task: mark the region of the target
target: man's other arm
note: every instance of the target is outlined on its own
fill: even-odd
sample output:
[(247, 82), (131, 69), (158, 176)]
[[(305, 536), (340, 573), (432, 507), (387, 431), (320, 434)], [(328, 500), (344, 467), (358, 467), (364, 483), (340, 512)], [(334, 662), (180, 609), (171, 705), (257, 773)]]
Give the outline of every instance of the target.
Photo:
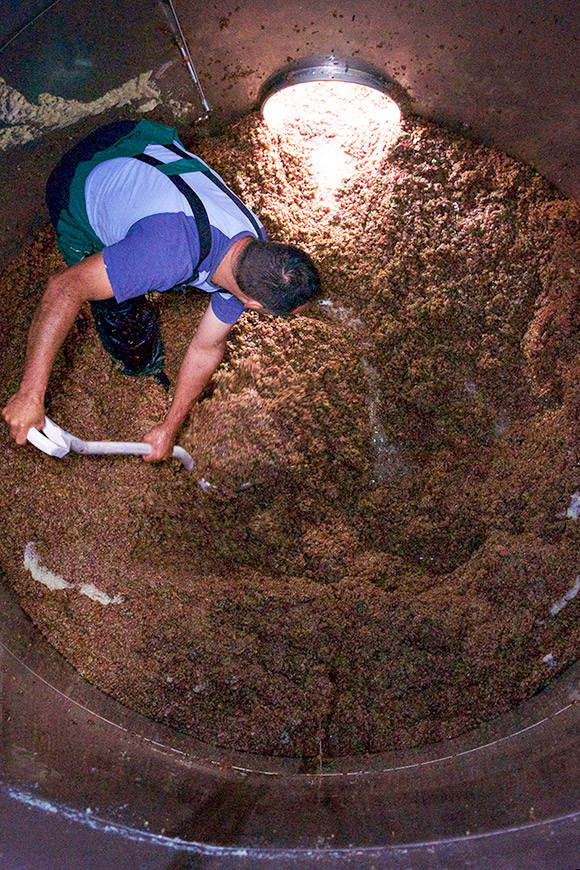
[(209, 305), (189, 346), (180, 369), (173, 401), (167, 416), (163, 423), (157, 426), (146, 435), (143, 440), (151, 445), (152, 451), (144, 457), (148, 461), (168, 458), (171, 454), (177, 433), (191, 407), (200, 394), (222, 360), (231, 326), (219, 320)]

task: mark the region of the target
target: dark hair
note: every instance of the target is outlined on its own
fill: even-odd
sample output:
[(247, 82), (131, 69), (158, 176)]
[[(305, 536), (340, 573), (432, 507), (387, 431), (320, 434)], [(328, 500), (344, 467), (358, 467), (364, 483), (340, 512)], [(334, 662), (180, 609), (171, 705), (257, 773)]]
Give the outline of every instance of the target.
[(319, 273), (311, 258), (302, 250), (292, 245), (253, 239), (243, 251), (235, 268), (235, 279), (242, 292), (252, 299), (261, 303), (267, 311), (277, 315), (287, 314), (319, 295), (321, 291)]

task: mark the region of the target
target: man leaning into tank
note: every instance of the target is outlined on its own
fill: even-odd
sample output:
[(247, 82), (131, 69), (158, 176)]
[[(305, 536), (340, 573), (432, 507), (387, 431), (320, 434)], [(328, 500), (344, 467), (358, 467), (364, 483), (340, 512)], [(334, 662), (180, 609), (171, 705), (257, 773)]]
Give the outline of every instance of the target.
[(17, 443), (24, 444), (30, 427), (44, 427), (44, 398), (54, 359), (84, 303), (89, 301), (102, 344), (128, 376), (149, 375), (170, 387), (163, 366), (164, 355), (158, 316), (146, 293), (193, 286), (211, 294), (209, 304), (190, 343), (179, 372), (172, 402), (164, 421), (149, 431), (142, 439), (152, 447), (145, 460), (163, 460), (171, 455), (176, 435), (187, 414), (222, 359), (229, 331), (246, 308), (284, 316), (301, 308), (321, 292), (318, 271), (306, 253), (294, 246), (268, 241), (261, 222), (205, 163), (187, 151), (172, 128), (146, 120), (118, 122), (99, 128), (66, 153), (49, 178), (46, 190), (47, 207), (67, 269), (51, 277), (30, 326), (23, 379), (2, 412)]

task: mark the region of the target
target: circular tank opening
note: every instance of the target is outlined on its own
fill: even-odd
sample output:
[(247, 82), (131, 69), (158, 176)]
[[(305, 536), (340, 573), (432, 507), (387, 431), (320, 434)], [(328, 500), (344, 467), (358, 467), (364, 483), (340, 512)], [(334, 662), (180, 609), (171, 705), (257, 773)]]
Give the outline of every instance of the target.
[[(567, 312), (567, 302), (560, 304), (558, 300), (558, 292), (550, 294), (549, 289), (551, 281), (554, 289), (559, 281), (568, 302), (573, 299), (574, 293), (568, 282), (569, 276), (578, 273), (578, 258), (573, 257), (567, 264), (562, 256), (563, 248), (561, 243), (563, 238), (562, 225), (565, 221), (564, 213), (562, 209), (559, 219), (556, 213), (562, 204), (556, 197), (546, 199), (546, 218), (548, 210), (552, 209), (558, 234), (560, 238), (560, 264), (555, 263), (553, 248), (550, 256), (543, 261), (547, 267), (543, 274), (541, 281), (545, 296), (539, 301), (547, 304), (542, 304), (542, 318), (530, 324), (534, 329), (529, 337), (533, 340), (527, 344), (528, 352), (527, 358), (536, 374), (540, 376), (538, 394), (547, 389), (547, 406), (548, 411), (564, 407), (570, 412), (570, 416), (574, 417), (575, 410), (574, 406), (570, 380), (565, 381), (572, 370), (570, 364), (573, 359), (573, 349), (570, 344), (569, 339)], [(513, 517), (520, 514), (520, 532), (534, 515), (533, 504), (537, 507), (541, 499), (537, 498), (527, 505), (528, 511), (521, 512), (521, 504), (527, 500), (527, 494), (535, 488), (539, 483), (541, 487), (546, 483), (541, 467), (542, 460), (545, 466), (549, 466), (551, 456), (556, 463), (562, 461), (560, 471), (564, 472), (561, 477), (562, 484), (558, 487), (543, 487), (542, 493), (551, 492), (549, 499), (550, 503), (544, 515), (538, 510), (539, 515), (532, 530), (534, 534), (539, 534), (543, 523), (545, 536), (557, 542), (558, 529), (554, 529), (553, 517), (557, 517), (557, 525), (567, 525), (570, 532), (570, 539), (574, 533), (574, 527), (578, 519), (578, 505), (580, 497), (576, 488), (580, 484), (573, 473), (574, 461), (562, 460), (562, 452), (555, 449), (551, 452), (550, 446), (530, 449), (530, 442), (527, 443), (528, 450), (523, 452), (531, 470), (526, 480), (522, 480), (521, 485), (518, 480), (512, 481), (511, 485), (506, 485), (506, 491), (513, 493), (513, 501), (506, 499), (506, 516)], [(426, 787), (420, 791), (420, 798), (414, 806), (409, 799), (409, 788), (405, 787), (404, 811), (407, 818), (421, 818), (421, 834), (426, 830), (435, 830), (439, 835), (445, 827), (445, 822), (449, 816), (448, 808), (451, 804), (461, 808), (468, 807), (468, 816), (470, 809), (471, 813), (469, 828), (473, 831), (472, 821), (481, 823), (483, 818), (483, 827), (487, 822), (488, 817), (497, 818), (495, 811), (498, 806), (505, 811), (506, 801), (502, 801), (502, 796), (505, 792), (506, 785), (505, 774), (506, 769), (512, 771), (512, 778), (507, 785), (511, 798), (521, 797), (521, 793), (525, 793), (525, 784), (521, 768), (524, 767), (526, 771), (529, 767), (521, 761), (520, 767), (513, 757), (509, 757), (509, 761), (504, 764), (497, 777), (501, 785), (496, 792), (491, 791), (491, 795), (499, 794), (499, 800), (494, 801), (489, 797), (490, 792), (486, 790), (481, 791), (481, 803), (474, 797), (472, 789), (477, 780), (482, 768), (491, 769), (497, 764), (497, 755), (494, 747), (491, 753), (486, 754), (485, 763), (480, 763), (479, 770), (471, 771), (471, 776), (466, 776), (466, 791), (458, 796), (453, 789), (453, 778), (450, 774), (448, 765), (444, 763), (441, 779), (447, 781), (443, 800), (444, 812), (440, 821), (440, 827), (429, 828), (429, 820), (424, 813), (424, 797), (426, 793), (433, 797), (432, 783), (427, 780)], [(546, 580), (546, 588), (540, 591), (542, 598), (537, 616), (537, 623), (540, 628), (547, 622), (551, 635), (548, 631), (543, 637), (545, 643), (542, 651), (549, 650), (541, 659), (542, 663), (541, 667), (544, 667), (549, 679), (575, 655), (574, 639), (571, 635), (562, 642), (558, 639), (558, 630), (562, 636), (570, 629), (570, 633), (573, 634), (576, 602), (576, 595), (578, 591), (578, 581), (574, 574), (574, 568), (572, 562), (566, 567), (555, 548), (552, 553), (555, 558), (558, 569), (562, 569), (559, 575), (559, 579), (549, 578), (547, 569), (544, 573)], [(541, 810), (538, 811), (538, 805), (543, 801), (543, 808), (546, 808), (546, 796), (550, 797), (557, 794), (560, 801), (560, 789), (561, 781), (566, 779), (567, 767), (563, 765), (561, 779), (556, 778), (551, 781), (557, 783), (553, 789), (545, 788), (546, 769), (552, 774), (554, 770), (554, 758), (562, 758), (562, 753), (558, 751), (563, 745), (568, 745), (568, 750), (565, 758), (569, 761), (569, 744), (566, 744), (566, 733), (560, 744), (557, 723), (564, 719), (564, 716), (558, 715), (556, 719), (556, 727), (552, 718), (543, 729), (535, 728), (532, 733), (536, 734), (540, 730), (540, 737), (536, 737), (535, 746), (537, 750), (539, 743), (544, 744), (538, 754), (540, 758), (535, 758), (532, 752), (529, 753), (530, 762), (529, 769), (534, 770), (534, 774), (529, 779), (534, 793), (530, 795), (529, 803), (523, 803), (522, 815), (513, 817), (519, 826), (520, 821), (528, 822), (528, 807), (535, 808), (536, 815), (530, 810), (530, 819), (541, 818), (553, 818), (554, 814), (561, 810), (562, 803), (557, 804), (551, 816), (549, 812), (541, 816)], [(78, 601), (83, 601), (79, 597), (75, 602), (75, 594), (79, 593), (78, 589), (67, 593), (67, 608), (54, 606), (52, 616), (50, 612), (51, 608), (50, 591), (44, 601), (40, 602), (41, 596), (32, 584), (26, 589), (26, 578), (18, 577), (18, 564), (14, 572), (15, 582), (22, 599), (27, 601), (27, 608), (29, 612), (40, 612), (42, 604), (45, 608), (46, 614), (45, 620), (40, 614), (37, 623), (43, 626), (43, 631), (50, 636), (50, 632), (54, 629), (59, 620), (67, 619), (71, 614), (77, 621), (79, 633), (82, 633), (84, 624), (89, 621), (94, 621), (94, 616), (86, 608), (84, 612), (78, 606)], [(28, 475), (30, 479), (34, 481), (36, 490), (43, 490), (41, 501), (37, 503), (37, 517), (41, 518), (43, 513), (46, 509), (47, 503), (54, 496), (50, 486), (54, 479), (50, 475), (44, 480), (46, 465), (42, 466), (37, 462), (30, 462), (23, 474), (24, 479)], [(29, 549), (29, 566), (33, 566), (35, 562), (42, 567), (43, 560), (50, 563), (56, 572), (66, 574), (65, 567), (58, 559), (52, 561), (51, 554), (47, 548), (48, 538), (42, 538), (44, 521), (40, 520), (31, 524), (33, 534), (39, 536), (39, 548), (42, 552), (42, 559), (39, 555), (33, 557)], [(515, 573), (514, 578), (517, 584), (518, 580), (525, 582), (526, 576), (530, 577), (532, 584), (532, 594), (536, 596), (538, 589), (538, 575), (540, 579), (540, 586), (542, 573), (541, 566), (535, 573), (532, 556), (528, 560), (515, 566), (512, 559), (512, 567)], [(372, 776), (373, 782), (369, 789), (371, 796), (370, 806), (378, 806), (383, 807), (389, 804), (388, 796), (400, 792), (401, 788), (397, 781), (392, 788), (390, 781), (380, 795), (380, 799), (376, 801), (376, 778)], [(368, 820), (371, 814), (365, 814), (361, 809), (361, 804), (356, 805), (357, 813), (352, 813), (351, 809), (352, 793), (352, 779), (348, 779), (350, 793), (349, 798), (342, 802), (348, 806), (349, 812), (341, 820), (345, 822), (354, 817), (356, 825), (357, 820), (364, 817), (367, 821), (367, 825), (361, 826), (365, 829), (363, 836), (367, 835), (368, 827)], [(487, 652), (488, 659), (493, 665), (497, 663), (498, 667), (502, 667), (502, 659), (493, 652), (498, 647), (494, 645), (494, 637), (487, 638), (483, 629), (482, 632), (481, 652)], [(552, 429), (547, 440), (554, 444), (558, 441), (565, 452), (574, 452), (574, 442), (566, 434), (563, 429), (557, 434), (556, 428)], [(370, 401), (369, 411), (374, 421), (374, 433), (373, 440), (378, 444), (384, 443), (383, 436), (381, 432), (379, 410), (375, 401)], [(500, 609), (502, 595), (504, 591), (509, 599), (506, 603), (507, 608), (515, 608), (518, 604), (509, 594), (509, 590), (505, 591), (505, 585), (498, 579), (496, 600), (491, 607)], [(529, 198), (527, 193), (520, 184), (516, 174), (513, 184), (505, 186), (504, 191), (512, 198), (521, 195), (524, 199)], [(529, 613), (522, 618), (519, 628), (520, 632), (529, 632), (531, 623), (535, 625), (535, 621), (529, 619)], [(111, 693), (123, 698), (123, 685), (119, 686), (119, 680), (113, 675)], [(88, 569), (77, 578), (69, 576), (70, 587), (74, 587), (75, 578), (79, 581), (79, 586), (83, 578), (98, 579), (96, 575), (92, 575)], [(525, 719), (526, 713), (519, 710), (527, 709), (524, 704), (522, 708), (518, 708), (515, 712), (515, 723), (513, 729), (521, 728), (521, 721), (517, 718), (523, 715), (525, 723), (530, 720)], [(189, 788), (184, 790), (190, 798), (190, 806), (187, 808), (191, 811), (195, 804), (195, 811), (199, 813), (199, 807), (206, 796), (205, 792), (198, 804), (193, 801), (190, 796), (191, 792)], [(345, 832), (347, 825), (336, 824), (336, 831), (343, 831), (344, 841), (349, 843), (356, 838), (350, 832), (350, 838)], [(502, 548), (498, 553), (498, 564), (500, 565), (511, 558), (510, 552)], [(391, 831), (391, 826), (384, 823), (382, 816), (376, 826), (381, 838), (385, 831)], [(473, 184), (472, 191), (479, 203), (480, 207), (484, 208), (481, 190), (477, 190), (478, 184)], [(484, 578), (480, 585), (481, 595), (481, 600), (485, 599), (489, 591), (489, 586)], [(317, 790), (317, 794), (324, 793), (325, 784), (328, 783), (328, 778), (321, 777)], [(329, 300), (325, 300), (325, 306), (336, 313), (332, 316), (345, 317), (344, 312), (339, 315), (333, 301), (332, 307)], [(273, 800), (269, 803), (275, 807), (281, 805), (288, 806), (285, 792), (282, 800)], [(312, 813), (323, 824), (322, 816), (319, 811), (320, 805), (320, 797)], [(546, 841), (554, 842), (553, 834), (555, 827), (553, 821), (549, 826), (549, 832), (546, 837)], [(4, 506), (8, 516), (13, 506), (6, 492)], [(47, 515), (46, 524), (50, 523), (57, 512), (53, 506)], [(123, 631), (122, 625), (117, 625), (114, 619), (111, 619), (111, 626), (117, 630), (119, 637)], [(111, 530), (105, 523), (98, 531), (111, 537)], [(481, 572), (486, 576), (494, 570), (494, 566), (484, 565)], [(474, 848), (474, 840), (470, 839), (465, 850), (471, 855)], [(111, 650), (105, 648), (107, 644), (103, 644), (102, 652), (103, 659), (110, 656)], [(513, 638), (513, 632), (507, 631), (504, 641), (509, 645)], [(576, 702), (577, 696), (576, 686), (569, 689), (571, 698)], [(507, 860), (504, 853), (497, 858), (498, 862), (509, 860), (509, 849), (506, 848)], [(517, 439), (513, 443), (513, 451), (519, 450), (523, 442)], [(118, 670), (122, 670), (122, 649), (117, 658), (117, 663)], [(87, 662), (79, 659), (77, 666), (82, 673)], [(92, 672), (89, 677), (97, 684), (105, 685)], [(460, 823), (458, 830), (459, 836), (462, 837), (467, 827)], [(164, 819), (166, 799), (165, 791), (163, 794), (163, 807), (160, 817)], [(83, 498), (87, 497), (86, 487), (80, 487), (79, 495)], [(22, 733), (28, 736), (30, 732), (27, 720)], [(67, 530), (61, 522), (61, 519), (57, 517), (57, 524), (61, 523), (60, 527), (66, 536)], [(67, 744), (63, 752), (63, 756), (70, 756), (70, 748)], [(552, 748), (552, 756), (548, 760), (546, 756), (546, 748)], [(533, 686), (529, 682), (523, 693), (533, 691)], [(444, 746), (453, 746), (454, 750), (448, 750), (457, 752), (457, 742), (452, 742)], [(90, 607), (97, 606), (99, 602), (93, 599), (89, 599)], [(44, 252), (37, 250), (32, 252), (33, 257), (39, 254), (44, 257)], [(152, 790), (158, 793), (162, 793), (156, 782)], [(33, 716), (36, 723), (34, 731), (39, 731), (37, 715)], [(505, 845), (503, 838), (497, 837), (488, 839), (488, 841), (499, 840)], [(506, 421), (500, 419), (499, 424), (500, 429), (505, 427)], [(550, 848), (545, 841), (543, 846), (546, 855)], [(168, 635), (168, 643), (173, 646), (174, 638)], [(312, 838), (318, 846), (323, 841), (319, 838)], [(113, 487), (113, 493), (118, 492), (118, 480)], [(479, 612), (484, 622), (486, 614), (480, 608)], [(227, 813), (221, 813), (231, 818), (231, 803)], [(259, 196), (254, 187), (253, 195), (258, 202)], [(541, 797), (536, 793), (537, 789), (542, 790), (542, 786), (544, 793)], [(145, 647), (151, 636), (150, 634), (143, 642), (143, 647)], [(89, 425), (86, 431), (87, 436), (93, 433)], [(64, 506), (66, 507), (73, 503), (72, 496)], [(15, 745), (20, 751), (20, 741), (14, 740)], [(509, 657), (509, 647), (503, 660), (507, 661)], [(513, 832), (512, 841), (517, 837), (518, 829)], [(153, 646), (150, 651), (154, 657), (157, 652)], [(401, 860), (399, 852), (393, 858), (393, 860)], [(107, 583), (106, 573), (102, 572), (101, 577)], [(20, 642), (20, 636), (14, 643), (17, 649)], [(481, 753), (470, 754), (471, 758), (481, 756)], [(144, 498), (152, 496), (143, 489)], [(566, 805), (567, 806), (574, 806), (574, 798)], [(514, 781), (513, 777), (517, 777), (517, 787), (513, 787)], [(429, 803), (430, 809), (436, 801), (430, 799)], [(264, 840), (263, 833), (261, 829), (260, 845)], [(420, 860), (417, 856), (418, 850), (414, 850), (415, 860)], [(545, 420), (549, 423), (552, 418), (547, 414)], [(479, 679), (480, 672), (479, 668), (474, 672)], [(135, 486), (127, 479), (128, 488)], [(563, 347), (565, 352), (562, 356), (558, 351)], [(509, 800), (510, 809), (516, 800)], [(74, 721), (74, 732), (77, 732), (77, 723)], [(429, 845), (428, 849), (431, 854), (434, 846)], [(516, 682), (518, 677), (515, 672), (512, 676)], [(20, 555), (20, 548), (16, 547), (15, 552)], [(139, 706), (139, 698), (132, 706)], [(49, 728), (47, 733), (52, 734), (54, 729)], [(132, 798), (133, 800), (135, 789), (131, 788)], [(518, 741), (508, 740), (507, 744), (511, 744)], [(324, 804), (325, 808), (330, 805), (330, 800)], [(485, 809), (492, 807), (487, 816)], [(18, 562), (18, 555), (14, 555), (14, 561)], [(111, 596), (117, 594), (112, 587)], [(525, 613), (526, 600), (523, 600), (524, 608), (523, 613)], [(232, 179), (235, 174), (235, 170), (232, 166)], [(90, 768), (85, 765), (84, 769), (94, 770), (96, 768)], [(85, 756), (82, 752), (79, 757), (84, 760)], [(360, 824), (354, 834), (359, 834)], [(242, 175), (241, 181), (246, 184), (246, 180)], [(568, 253), (570, 254), (572, 248), (568, 245)], [(562, 686), (563, 681), (558, 681), (557, 685)], [(44, 776), (46, 771), (42, 770), (40, 776)], [(490, 218), (493, 211), (493, 205), (490, 209)], [(103, 482), (105, 489), (107, 485), (104, 477)], [(357, 623), (359, 619), (353, 619), (353, 624)], [(316, 857), (315, 864), (322, 859)], [(263, 790), (260, 786), (260, 794), (264, 795)], [(162, 777), (160, 773), (159, 781), (163, 783)], [(70, 781), (77, 777), (70, 775)], [(166, 600), (171, 596), (167, 591)], [(541, 776), (536, 775), (537, 771), (541, 771)], [(557, 838), (566, 842), (565, 837)], [(547, 346), (552, 342), (552, 350)], [(27, 540), (28, 536), (24, 536), (21, 540)], [(297, 804), (297, 808), (302, 808), (302, 804)], [(278, 836), (279, 825), (275, 829)], [(522, 840), (518, 840), (518, 850)], [(449, 853), (446, 849), (446, 857), (449, 858)], [(160, 604), (162, 599), (158, 599), (156, 603)], [(417, 812), (413, 812), (414, 807), (418, 808)], [(559, 245), (555, 245), (556, 254)], [(95, 548), (98, 556), (99, 547)], [(95, 554), (88, 554), (89, 559)], [(232, 654), (239, 654), (239, 649)], [(74, 655), (70, 655), (71, 660), (74, 660)], [(20, 687), (17, 694), (22, 694)], [(574, 794), (573, 787), (569, 794)], [(430, 769), (424, 765), (423, 770)], [(276, 778), (269, 776), (270, 781)], [(442, 610), (446, 603), (442, 602)], [(94, 628), (90, 631), (94, 636)], [(565, 334), (562, 339), (562, 329)], [(144, 824), (149, 826), (149, 820)], [(162, 822), (157, 827), (162, 828)], [(462, 861), (457, 861), (458, 867)], [(8, 461), (12, 461), (11, 454)], [(6, 563), (11, 564), (9, 558)], [(548, 597), (544, 594), (548, 590)], [(550, 614), (546, 620), (546, 613)], [(534, 769), (534, 762), (538, 766)], [(339, 802), (335, 800), (335, 807)], [(112, 431), (111, 435), (118, 434)], [(519, 499), (519, 508), (516, 503)], [(64, 642), (61, 647), (67, 646)], [(284, 789), (289, 787), (286, 783)], [(517, 643), (517, 638), (512, 642)], [(500, 745), (505, 746), (505, 741)], [(497, 194), (501, 199), (501, 193)], [(570, 261), (574, 264), (570, 267)], [(78, 552), (72, 555), (78, 556)], [(130, 661), (128, 667), (132, 667)], [(416, 763), (414, 767), (420, 767)], [(408, 804), (412, 809), (408, 810)], [(213, 812), (207, 814), (213, 816)], [(405, 848), (405, 854), (409, 851)], [(558, 864), (558, 860), (552, 863)], [(11, 368), (12, 373), (16, 370)], [(87, 805), (83, 802), (82, 807)], [(486, 501), (482, 500), (480, 505)], [(71, 610), (67, 609), (69, 604)], [(426, 217), (426, 222), (430, 219)], [(132, 615), (127, 612), (127, 616)], [(37, 709), (32, 712), (37, 713)], [(208, 739), (212, 739), (210, 734)], [(148, 820), (151, 815), (147, 815)], [(559, 344), (562, 340), (563, 345)], [(411, 638), (410, 643), (414, 642)], [(551, 439), (553, 434), (555, 438)], [(532, 544), (536, 542), (531, 540)], [(29, 837), (27, 842), (31, 841)], [(114, 572), (109, 575), (113, 576)]]

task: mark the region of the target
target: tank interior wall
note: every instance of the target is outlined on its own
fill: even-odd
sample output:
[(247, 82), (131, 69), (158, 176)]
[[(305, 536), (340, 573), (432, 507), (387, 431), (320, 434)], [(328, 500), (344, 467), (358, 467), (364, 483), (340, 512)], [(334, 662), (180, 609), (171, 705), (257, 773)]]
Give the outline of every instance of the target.
[[(314, 56), (353, 57), (377, 66), (407, 91), (413, 113), (441, 121), (478, 140), (493, 144), (536, 167), (568, 196), (580, 197), (580, 90), (577, 82), (580, 56), (580, 13), (575, 0), (523, 0), (514, 6), (495, 0), (467, 3), (462, 0), (391, 0), (378, 4), (369, 0), (289, 0), (283, 4), (254, 0), (207, 4), (194, 0), (172, 0), (211, 110), (210, 126), (233, 119), (254, 107), (261, 84), (287, 63)], [(14, 172), (25, 180), (0, 216), (0, 252), (12, 254), (23, 237), (46, 219), (42, 199), (43, 182), (60, 153), (74, 138), (112, 117), (150, 115), (186, 128), (203, 112), (198, 93), (176, 43), (176, 30), (168, 0), (125, 0), (121, 4), (105, 0), (97, 6), (85, 0), (30, 0), (10, 4), (0, 23), (0, 184), (12, 185)]]
[[(514, 6), (495, 0), (470, 3), (459, 0), (389, 0), (380, 4), (364, 0), (269, 3), (259, 0), (204, 4), (196, 0), (173, 0), (211, 110), (210, 128), (250, 111), (263, 82), (282, 65), (311, 56), (358, 56), (393, 77), (408, 93), (414, 113), (445, 122), (465, 134), (498, 147), (531, 164), (569, 196), (580, 197), (580, 94), (578, 88), (580, 13), (575, 0), (523, 0)], [(156, 117), (186, 129), (200, 114), (199, 98), (173, 39), (169, 7), (161, 0), (128, 0), (95, 4), (82, 0), (28, 0), (10, 3), (0, 22), (0, 143), (0, 187), (4, 206), (0, 213), (0, 260), (10, 256), (31, 233), (47, 221), (42, 199), (45, 179), (63, 150), (76, 138), (101, 123), (127, 115)], [(536, 747), (525, 747), (525, 756), (534, 759), (534, 771), (542, 773), (541, 788), (545, 807), (535, 793), (537, 780), (524, 789), (524, 748), (515, 767), (502, 757), (493, 768), (498, 796), (510, 770), (513, 797), (495, 807), (516, 806), (510, 819), (490, 819), (483, 800), (475, 809), (483, 820), (482, 831), (511, 829), (511, 845), (502, 843), (503, 855), (518, 860), (513, 840), (531, 825), (530, 806), (546, 829), (537, 832), (535, 867), (549, 867), (549, 850), (559, 844), (554, 866), (564, 866), (561, 857), (577, 848), (578, 800), (574, 798), (573, 760), (578, 757), (577, 718), (571, 699), (577, 689), (577, 674), (554, 707), (561, 732), (544, 730)], [(433, 847), (426, 843), (424, 858), (436, 866), (484, 866), (474, 858), (470, 865), (463, 855), (433, 861)], [(66, 701), (70, 687), (66, 676), (59, 696), (71, 720), (70, 735), (79, 731), (78, 714)], [(9, 684), (13, 705), (17, 705), (23, 677), (19, 672)], [(27, 709), (21, 709), (22, 736), (11, 747), (25, 745)], [(456, 805), (470, 811), (469, 782)], [(575, 829), (555, 836), (554, 817)], [(526, 720), (518, 724), (519, 733), (528, 734)], [(492, 866), (508, 867), (498, 854)], [(546, 722), (549, 714), (542, 709), (536, 718)], [(81, 783), (79, 800), (84, 800), (86, 783)], [(404, 858), (390, 856), (389, 867)], [(565, 793), (552, 786), (564, 781)], [(117, 746), (107, 753), (122, 756)], [(441, 833), (438, 818), (432, 830)], [(388, 866), (371, 855), (377, 866)]]

